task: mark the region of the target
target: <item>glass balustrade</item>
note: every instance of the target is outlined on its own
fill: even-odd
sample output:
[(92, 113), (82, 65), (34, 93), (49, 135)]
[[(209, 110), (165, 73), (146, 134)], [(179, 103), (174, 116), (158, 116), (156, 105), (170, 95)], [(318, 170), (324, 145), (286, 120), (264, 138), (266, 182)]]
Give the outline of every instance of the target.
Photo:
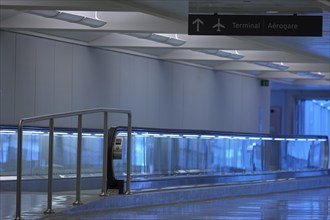
[[(23, 134), (23, 159), (22, 164), (23, 172), (23, 176), (45, 176), (47, 179), (48, 167), (48, 156), (49, 134), (47, 129), (41, 128), (33, 128), (29, 127), (24, 129)], [(77, 133), (72, 129), (62, 129), (54, 132), (54, 166), (53, 164), (54, 175), (58, 177), (66, 176), (76, 173), (77, 149)], [(102, 131), (92, 130), (87, 130), (82, 135), (82, 174), (99, 175), (100, 177), (102, 172), (103, 150), (103, 136)], [(16, 176), (17, 159), (17, 128), (13, 127), (0, 127), (0, 176)]]
[[(132, 137), (132, 161), (131, 168), (132, 176), (157, 176), (208, 175), (225, 175), (248, 174), (272, 172), (312, 170), (319, 169), (328, 169), (328, 141), (327, 136), (317, 136), (313, 135), (303, 136), (277, 136), (261, 134), (251, 134), (205, 131), (193, 131), (133, 128)], [(24, 128), (23, 139), (23, 176), (42, 176), (46, 178), (48, 159), (48, 130), (43, 128)], [(61, 129), (54, 132), (54, 174), (58, 177), (75, 174), (76, 168), (77, 135), (75, 129)], [(102, 171), (103, 139), (102, 131), (94, 130), (84, 130), (82, 141), (82, 175), (101, 175)], [(0, 176), (15, 176), (17, 163), (17, 128), (2, 126), (0, 130)], [(115, 176), (126, 176), (127, 134), (125, 128), (117, 128), (114, 136), (123, 138), (122, 149), (122, 159), (113, 160), (112, 164)]]
[[(223, 175), (264, 173), (271, 172), (305, 171), (319, 169), (327, 169), (328, 159), (328, 141), (327, 136), (277, 136), (261, 134), (250, 134), (219, 132), (193, 131), (142, 129), (133, 129), (132, 138), (132, 162), (131, 171), (133, 176), (162, 176), (185, 175)], [(126, 173), (126, 146), (127, 134), (124, 129), (120, 128), (116, 132), (116, 137), (123, 137), (123, 146), (122, 159), (113, 161), (113, 170), (116, 177), (124, 176)]]

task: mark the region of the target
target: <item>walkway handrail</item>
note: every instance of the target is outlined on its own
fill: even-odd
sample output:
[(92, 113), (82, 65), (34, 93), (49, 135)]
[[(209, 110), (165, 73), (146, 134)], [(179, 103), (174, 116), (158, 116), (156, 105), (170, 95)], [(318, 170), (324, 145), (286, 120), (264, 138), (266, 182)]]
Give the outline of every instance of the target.
[(20, 119), (18, 126), (18, 136), (17, 159), (17, 173), (16, 206), (16, 219), (21, 219), (21, 198), (22, 166), (22, 153), (23, 131), (23, 127), (25, 123), (35, 122), (49, 120), (49, 147), (48, 170), (48, 195), (47, 208), (44, 213), (47, 214), (53, 213), (52, 206), (52, 190), (53, 168), (53, 149), (54, 127), (54, 119), (78, 116), (77, 161), (76, 197), (76, 201), (72, 204), (77, 205), (81, 204), (80, 199), (80, 187), (81, 165), (81, 156), (82, 134), (82, 115), (98, 113), (104, 113), (104, 125), (103, 130), (104, 134), (103, 151), (103, 167), (102, 190), (101, 195), (105, 197), (107, 188), (106, 184), (107, 170), (107, 156), (108, 134), (108, 113), (126, 114), (128, 117), (128, 123), (127, 160), (126, 194), (130, 194), (131, 152), (131, 142), (132, 120), (132, 116), (131, 111), (122, 109), (104, 108), (96, 108), (94, 109), (89, 109), (80, 111), (76, 111), (54, 114), (26, 118)]

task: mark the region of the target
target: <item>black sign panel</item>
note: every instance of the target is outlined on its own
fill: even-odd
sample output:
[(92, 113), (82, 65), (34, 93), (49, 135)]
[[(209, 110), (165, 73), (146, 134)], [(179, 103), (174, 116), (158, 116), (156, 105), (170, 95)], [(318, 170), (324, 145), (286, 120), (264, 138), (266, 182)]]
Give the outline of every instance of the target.
[(194, 14), (189, 16), (188, 33), (190, 35), (225, 35), (248, 36), (322, 36), (322, 16), (289, 16), (245, 15), (198, 15)]

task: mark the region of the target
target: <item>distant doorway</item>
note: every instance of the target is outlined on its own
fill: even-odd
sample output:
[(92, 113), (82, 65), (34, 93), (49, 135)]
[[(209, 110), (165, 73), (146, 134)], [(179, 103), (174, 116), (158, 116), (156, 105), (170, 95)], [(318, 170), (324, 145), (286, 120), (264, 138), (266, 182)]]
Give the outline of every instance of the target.
[(303, 99), (298, 101), (296, 112), (296, 118), (295, 122), (296, 128), (296, 134), (326, 135), (330, 138), (330, 100)]
[[(330, 100), (322, 99), (302, 99), (298, 101), (296, 108), (296, 115), (295, 119), (296, 131), (297, 134), (316, 135), (327, 135), (330, 140)], [(330, 168), (330, 162), (327, 167)], [(330, 151), (329, 153), (329, 159), (330, 157)]]

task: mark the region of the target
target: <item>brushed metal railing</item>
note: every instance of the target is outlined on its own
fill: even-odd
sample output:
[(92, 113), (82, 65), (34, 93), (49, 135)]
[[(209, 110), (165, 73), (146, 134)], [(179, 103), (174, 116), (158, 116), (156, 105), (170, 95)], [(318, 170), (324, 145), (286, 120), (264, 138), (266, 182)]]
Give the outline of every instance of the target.
[(101, 196), (106, 196), (107, 158), (108, 132), (108, 113), (126, 114), (127, 116), (128, 135), (127, 144), (127, 166), (126, 189), (126, 194), (130, 194), (131, 170), (131, 142), (132, 120), (132, 116), (131, 111), (127, 110), (107, 108), (96, 108), (94, 109), (90, 109), (79, 111), (67, 112), (63, 113), (24, 118), (19, 121), (18, 128), (18, 136), (17, 159), (17, 175), (16, 198), (16, 219), (22, 219), (21, 214), (22, 172), (22, 154), (23, 132), (23, 127), (25, 123), (35, 122), (49, 120), (49, 147), (48, 170), (48, 188), (47, 209), (43, 212), (46, 214), (54, 213), (52, 206), (52, 193), (53, 171), (53, 163), (54, 123), (54, 119), (78, 116), (77, 158), (77, 166), (76, 189), (76, 200), (73, 205), (81, 205), (80, 196), (81, 163), (82, 133), (82, 116), (87, 114), (104, 113), (103, 122), (104, 122), (103, 133), (104, 142), (103, 143), (103, 171)]

